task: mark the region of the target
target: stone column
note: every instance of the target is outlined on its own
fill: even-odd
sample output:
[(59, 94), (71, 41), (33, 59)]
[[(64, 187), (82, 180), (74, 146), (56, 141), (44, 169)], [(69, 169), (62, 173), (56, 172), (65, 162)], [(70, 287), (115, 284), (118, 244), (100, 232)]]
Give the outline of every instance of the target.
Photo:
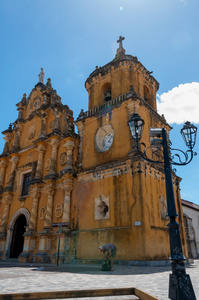
[(47, 106), (48, 104), (48, 99), (47, 95), (44, 95), (43, 101), (43, 105)]
[(47, 228), (47, 230), (51, 229), (52, 225), (52, 220), (53, 206), (53, 202), (55, 193), (55, 189), (52, 187), (50, 187), (47, 189), (48, 195), (47, 207), (46, 214), (44, 224), (44, 230), (46, 230)]
[(64, 201), (64, 207), (63, 211), (62, 222), (68, 222), (70, 225), (70, 199), (71, 191), (69, 190), (65, 190)]
[(19, 159), (19, 157), (15, 155), (15, 156), (12, 157), (10, 161), (12, 162), (11, 170), (10, 175), (9, 181), (7, 187), (7, 188), (11, 188), (12, 189), (13, 187), (15, 175), (16, 170)]
[(47, 114), (43, 115), (43, 116), (41, 120), (41, 130), (39, 138), (46, 138), (46, 117), (47, 119), (46, 115)]
[(54, 127), (53, 132), (56, 132), (60, 133), (60, 120), (61, 114), (60, 113), (56, 113), (54, 124)]
[(2, 222), (0, 228), (0, 235), (4, 235), (5, 237), (6, 231), (6, 230), (8, 219), (10, 207), (12, 200), (12, 195), (10, 194), (6, 194), (2, 200), (2, 203), (4, 203), (4, 209), (2, 218)]
[(40, 196), (40, 191), (35, 188), (36, 190), (33, 189), (31, 192), (31, 196), (33, 199), (32, 207), (31, 211), (31, 215), (28, 229), (29, 232), (33, 232), (34, 233), (36, 231), (37, 219), (38, 204)]
[(71, 196), (71, 192), (73, 188), (73, 180), (71, 179), (67, 179), (66, 183), (65, 181), (64, 184), (65, 188), (64, 203), (62, 219), (62, 222), (68, 222), (70, 226), (70, 212)]
[(64, 170), (73, 170), (73, 165), (72, 167), (73, 159), (73, 150), (75, 147), (75, 145), (73, 141), (69, 141), (67, 142), (62, 146), (66, 147), (66, 154), (67, 152), (66, 161), (66, 166)]
[(2, 154), (5, 155), (9, 154), (10, 149), (9, 148), (9, 143), (12, 137), (12, 134), (7, 134), (4, 138), (5, 142), (3, 152)]
[(13, 147), (12, 151), (14, 151), (18, 152), (20, 148), (20, 138), (21, 132), (16, 132), (15, 139), (14, 140)]
[[(73, 250), (73, 248), (71, 252), (71, 247), (70, 242), (71, 244), (70, 231), (70, 218), (71, 210), (70, 212), (71, 200), (71, 194), (73, 187), (73, 177), (69, 174), (68, 173), (64, 175), (65, 177), (62, 183), (62, 185), (64, 189), (64, 203), (62, 219), (62, 223), (68, 223), (69, 226), (67, 228), (63, 227), (61, 236), (60, 241), (60, 256), (59, 261), (62, 263), (69, 261), (75, 257), (70, 255)], [(52, 263), (56, 263), (57, 252), (55, 252), (52, 258)]]
[(2, 160), (0, 163), (0, 189), (4, 188), (3, 187), (4, 179), (5, 175), (5, 171), (8, 163), (6, 160)]
[(56, 175), (57, 163), (57, 157), (58, 147), (60, 143), (58, 138), (53, 138), (50, 143), (52, 147), (51, 158), (50, 170), (48, 175)]
[(80, 137), (79, 143), (78, 156), (78, 169), (82, 169), (82, 165), (83, 149), (83, 132), (84, 126), (83, 122), (84, 121), (80, 122), (77, 124), (78, 128), (78, 132)]
[(37, 152), (38, 150), (38, 159), (36, 171), (35, 175), (35, 179), (39, 180), (40, 179), (42, 178), (43, 164), (44, 152), (45, 154), (46, 149), (45, 145), (41, 144), (39, 144), (38, 147)]
[(1, 154), (6, 155), (9, 153), (9, 141), (8, 137), (4, 137), (5, 141), (4, 148), (3, 149), (3, 153)]
[(7, 232), (5, 247), (3, 255), (3, 258), (1, 259), (5, 260), (5, 259), (10, 257), (10, 253), (11, 241), (13, 233), (13, 228), (8, 227)]
[(22, 107), (20, 107), (16, 110), (18, 110), (18, 119), (19, 121), (23, 121), (23, 112), (24, 108)]

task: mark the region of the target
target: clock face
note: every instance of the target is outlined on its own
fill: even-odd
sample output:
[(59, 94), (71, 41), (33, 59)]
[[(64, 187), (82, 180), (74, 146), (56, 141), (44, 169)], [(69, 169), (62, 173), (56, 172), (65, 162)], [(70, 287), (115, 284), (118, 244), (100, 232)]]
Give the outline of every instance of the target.
[(103, 146), (106, 151), (108, 151), (110, 148), (113, 142), (114, 136), (112, 133), (108, 133), (104, 138), (103, 142)]
[(97, 151), (99, 152), (103, 152), (108, 151), (111, 147), (113, 143), (114, 137), (114, 131), (111, 125), (107, 124), (109, 125), (105, 125), (99, 128), (95, 136), (95, 146)]

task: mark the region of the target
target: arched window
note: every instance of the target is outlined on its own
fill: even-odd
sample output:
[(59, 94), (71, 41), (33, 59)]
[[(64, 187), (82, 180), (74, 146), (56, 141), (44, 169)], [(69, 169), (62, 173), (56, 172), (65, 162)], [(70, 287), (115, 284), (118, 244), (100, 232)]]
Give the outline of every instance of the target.
[(23, 180), (22, 191), (21, 196), (25, 196), (29, 195), (30, 184), (31, 178), (31, 173), (27, 173), (23, 175)]

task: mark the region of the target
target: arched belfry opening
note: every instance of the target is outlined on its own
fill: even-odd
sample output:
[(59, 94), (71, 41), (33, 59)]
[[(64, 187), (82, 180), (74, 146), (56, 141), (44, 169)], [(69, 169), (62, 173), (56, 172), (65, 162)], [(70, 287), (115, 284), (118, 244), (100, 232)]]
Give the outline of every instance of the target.
[(104, 100), (107, 101), (111, 100), (111, 85), (108, 81), (108, 83), (105, 83), (102, 87), (102, 95)]
[(10, 258), (18, 258), (18, 257), (21, 253), (23, 250), (24, 241), (24, 237), (25, 229), (27, 225), (27, 223), (25, 215), (21, 214), (16, 220), (14, 225), (12, 238), (10, 252)]

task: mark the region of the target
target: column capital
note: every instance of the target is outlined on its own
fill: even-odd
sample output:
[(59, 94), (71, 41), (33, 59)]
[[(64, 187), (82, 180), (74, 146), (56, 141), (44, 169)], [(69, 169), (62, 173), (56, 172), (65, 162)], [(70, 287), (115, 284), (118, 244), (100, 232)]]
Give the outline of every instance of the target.
[(48, 179), (46, 181), (45, 179), (45, 184), (42, 190), (42, 192), (47, 194), (50, 195), (54, 196), (54, 195), (56, 191), (55, 184), (51, 182), (53, 181)]
[(39, 143), (37, 149), (35, 149), (39, 152), (45, 152), (47, 148), (45, 144), (43, 143)]
[(67, 191), (71, 192), (73, 188), (73, 179), (65, 179), (62, 184), (64, 191), (67, 192)]
[(40, 197), (41, 193), (41, 189), (39, 188), (38, 190), (38, 186), (34, 186), (36, 187), (31, 187), (30, 192), (30, 197), (32, 197), (34, 199), (38, 200)]
[(60, 142), (58, 138), (54, 137), (53, 139), (52, 137), (50, 144), (52, 147), (56, 147), (57, 148), (59, 146)]
[(7, 159), (1, 158), (0, 163), (0, 167), (5, 168), (8, 164), (8, 163)]
[(65, 145), (64, 143), (63, 146), (64, 147), (68, 150), (73, 150), (75, 148), (75, 144), (73, 140), (68, 140), (70, 141), (66, 141)]
[(15, 154), (14, 153), (9, 161), (11, 161), (13, 163), (17, 163), (19, 161), (19, 157)]
[(65, 191), (65, 190), (72, 191), (73, 187), (74, 178), (73, 175), (72, 175), (69, 173), (65, 173), (62, 177), (58, 179), (56, 186), (56, 188), (59, 188)]
[(11, 204), (12, 200), (12, 195), (8, 193), (6, 193), (2, 199), (2, 203), (9, 205)]
[(71, 194), (72, 189), (64, 189), (64, 192), (65, 196), (70, 196)]

